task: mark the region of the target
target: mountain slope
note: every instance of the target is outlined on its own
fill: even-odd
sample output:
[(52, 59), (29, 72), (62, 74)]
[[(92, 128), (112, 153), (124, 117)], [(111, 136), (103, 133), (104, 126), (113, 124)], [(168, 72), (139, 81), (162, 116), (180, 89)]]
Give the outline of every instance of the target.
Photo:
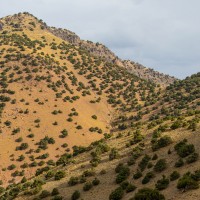
[(19, 180), (20, 176), (13, 174), (13, 168), (19, 170), (19, 174), (30, 176), (34, 175), (36, 169), (46, 164), (48, 160), (54, 160), (65, 152), (71, 150), (73, 146), (80, 145), (88, 145), (93, 141), (97, 140), (103, 137), (103, 133), (109, 132), (111, 128), (111, 120), (121, 111), (127, 109), (134, 111), (139, 104), (144, 104), (141, 96), (142, 92), (147, 94), (152, 90), (159, 90), (154, 84), (141, 79), (134, 75), (130, 74), (121, 67), (106, 62), (94, 57), (81, 49), (66, 42), (52, 34), (47, 30), (42, 27), (42, 23), (32, 16), (25, 14), (20, 14), (1, 19), (1, 23), (3, 27), (0, 38), (0, 43), (2, 47), (1, 54), (1, 124), (1, 145), (2, 149), (1, 154), (2, 179), (5, 184), (11, 181)]
[[(118, 57), (110, 50), (104, 45), (99, 43), (94, 43), (90, 41), (81, 40), (79, 36), (78, 36), (74, 33), (68, 30), (59, 28), (51, 27), (50, 27), (45, 23), (41, 21), (40, 22), (42, 29), (45, 29), (54, 35), (68, 42), (73, 45), (78, 46), (82, 49), (87, 51), (91, 54), (99, 58), (99, 57), (106, 61), (107, 62), (111, 63), (116, 64), (127, 69), (129, 72), (134, 74), (138, 76), (143, 79), (152, 81), (155, 83), (160, 84), (164, 86), (168, 85), (172, 83), (177, 79), (174, 77), (160, 73), (151, 69), (145, 67), (138, 63), (126, 60), (123, 60)], [(19, 23), (23, 21), (24, 14), (19, 14), (14, 16), (18, 20), (18, 24)], [(26, 15), (34, 17), (30, 14), (29, 13), (25, 13)]]
[(178, 80), (176, 78), (153, 70), (154, 69), (147, 68), (138, 63), (136, 63), (132, 61), (126, 60), (122, 60), (118, 57), (110, 50), (104, 45), (99, 43), (94, 43), (90, 41), (86, 41), (82, 40), (74, 33), (65, 29), (58, 29), (54, 27), (51, 27), (45, 26), (45, 28), (55, 35), (63, 39), (64, 40), (69, 42), (74, 45), (79, 46), (95, 56), (100, 57), (106, 61), (111, 63), (116, 64), (128, 70), (129, 72), (134, 74), (146, 80), (152, 81), (155, 83), (160, 84), (164, 86), (168, 85), (172, 83), (176, 80)]
[[(169, 79), (148, 69), (129, 61), (121, 61), (126, 67), (118, 62), (114, 54), (110, 54), (104, 46), (82, 41), (69, 31), (65, 30), (65, 39), (62, 30), (48, 27), (44, 22), (27, 13), (23, 13), (3, 18), (0, 21), (0, 115), (0, 142), (1, 176), (0, 199), (70, 199), (74, 191), (79, 190), (82, 199), (123, 199), (132, 199), (141, 188), (146, 187), (159, 189), (166, 199), (199, 199), (199, 190), (190, 191), (191, 187), (186, 184), (176, 189), (178, 183), (186, 176), (188, 182), (193, 184), (193, 189), (198, 187), (199, 182), (199, 163), (199, 145), (200, 98), (199, 94), (200, 82), (199, 73), (181, 81), (177, 81), (165, 88), (156, 84), (165, 85), (170, 83)], [(169, 181), (172, 171), (177, 171), (180, 177), (175, 172), (176, 178)], [(56, 187), (60, 193), (54, 191), (51, 196), (50, 192)], [(134, 68), (134, 74), (129, 72), (132, 64)], [(103, 59), (104, 54), (110, 55)], [(189, 170), (191, 174), (184, 175)], [(188, 191), (183, 194), (179, 191)], [(166, 80), (162, 83), (163, 77)]]
[[(89, 147), (82, 149), (82, 148), (74, 150), (73, 155), (65, 154), (58, 160), (57, 165), (46, 172), (45, 167), (41, 170), (37, 171), (37, 177), (17, 186), (13, 185), (9, 191), (16, 191), (16, 188), (24, 188), (17, 199), (39, 199), (45, 197), (45, 199), (58, 199), (56, 198), (71, 199), (78, 190), (82, 199), (135, 199), (138, 191), (142, 188), (157, 188), (164, 195), (166, 199), (182, 199), (186, 200), (191, 199), (199, 200), (199, 188), (198, 190), (200, 168), (199, 167), (200, 161), (198, 157), (200, 151), (199, 144), (200, 140), (199, 136), (200, 130), (200, 99), (198, 95), (192, 96), (198, 89), (200, 82), (199, 73), (189, 78), (169, 87), (167, 92), (172, 94), (173, 88), (177, 88), (180, 90), (190, 85), (190, 89), (187, 94), (194, 99), (183, 107), (178, 108), (180, 114), (176, 115), (166, 114), (160, 115), (159, 119), (148, 119), (145, 123), (141, 120), (128, 129), (128, 127), (121, 131), (119, 129), (116, 134), (105, 135), (104, 139), (93, 143)], [(54, 198), (54, 193), (49, 193), (57, 188), (59, 192)], [(178, 100), (179, 96), (178, 94), (172, 97)], [(57, 175), (62, 173), (64, 177), (60, 175), (57, 181)], [(29, 185), (27, 189), (21, 185)], [(168, 103), (173, 106), (175, 102)]]

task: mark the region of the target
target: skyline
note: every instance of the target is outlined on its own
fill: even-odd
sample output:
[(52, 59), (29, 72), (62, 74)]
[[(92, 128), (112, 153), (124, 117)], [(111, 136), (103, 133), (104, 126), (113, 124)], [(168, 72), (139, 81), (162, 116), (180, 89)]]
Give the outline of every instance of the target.
[(81, 39), (88, 40), (95, 42), (99, 42), (105, 45), (115, 53), (119, 58), (132, 60), (160, 72), (180, 78), (184, 78), (200, 71), (200, 29), (198, 25), (198, 19), (200, 19), (200, 13), (197, 11), (200, 4), (197, 0), (193, 0), (189, 2), (185, 0), (170, 0), (162, 3), (157, 0), (153, 0), (149, 1), (145, 0), (125, 0), (123, 4), (118, 0), (103, 1), (97, 0), (93, 1), (89, 0), (82, 1), (76, 0), (74, 2), (59, 0), (32, 0), (17, 2), (13, 0), (8, 0), (5, 2), (0, 2), (1, 9), (0, 13), (0, 17), (4, 17), (10, 15), (21, 12), (28, 12), (47, 23), (50, 26), (54, 26), (58, 28), (64, 28), (76, 33)]

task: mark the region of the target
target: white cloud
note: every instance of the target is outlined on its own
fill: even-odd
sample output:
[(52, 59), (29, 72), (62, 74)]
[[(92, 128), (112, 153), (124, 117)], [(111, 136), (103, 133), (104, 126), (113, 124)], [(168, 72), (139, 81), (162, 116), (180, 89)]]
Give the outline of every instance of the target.
[(187, 76), (200, 70), (200, 25), (199, 27), (200, 14), (199, 10), (200, 4), (200, 0), (169, 0), (165, 1), (155, 0), (78, 0), (21, 0), (19, 1), (13, 0), (0, 1), (0, 17), (18, 12), (27, 11), (42, 19), (50, 25), (66, 28), (77, 33), (81, 38), (103, 43), (110, 48), (120, 57), (137, 61), (145, 65), (166, 73), (182, 78)]

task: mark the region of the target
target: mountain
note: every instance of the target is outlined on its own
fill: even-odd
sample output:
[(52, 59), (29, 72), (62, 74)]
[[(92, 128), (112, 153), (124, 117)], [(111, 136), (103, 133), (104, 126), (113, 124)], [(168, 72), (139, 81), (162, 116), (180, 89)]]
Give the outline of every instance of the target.
[[(39, 21), (41, 28), (47, 31), (48, 31), (57, 37), (58, 37), (68, 42), (73, 45), (78, 46), (82, 49), (87, 51), (94, 56), (99, 57), (108, 62), (114, 64), (116, 64), (127, 69), (128, 69), (129, 72), (134, 74), (138, 76), (143, 79), (152, 81), (157, 84), (160, 84), (164, 86), (168, 85), (172, 83), (176, 80), (178, 80), (176, 78), (153, 70), (154, 69), (147, 68), (138, 63), (136, 63), (132, 61), (127, 60), (123, 60), (118, 57), (110, 50), (104, 45), (99, 43), (94, 43), (90, 41), (86, 40), (88, 41), (81, 40), (79, 36), (78, 36), (74, 33), (68, 30), (59, 28), (51, 27), (50, 27), (45, 23), (41, 20)], [(19, 24), (24, 21), (24, 16), (22, 13), (21, 15), (17, 15), (11, 16), (6, 17), (6, 22), (14, 20), (16, 24), (13, 26), (20, 26)], [(39, 20), (37, 18), (32, 15), (28, 13), (25, 13), (26, 16), (32, 17), (37, 20)]]
[(101, 44), (84, 41), (70, 31), (47, 26), (43, 21), (28, 13), (21, 13), (0, 19), (0, 133), (1, 184), (0, 191), (0, 199), (86, 199), (108, 199), (112, 200), (125, 199), (147, 199), (149, 194), (154, 199), (200, 199), (198, 187), (200, 179), (199, 159), (200, 107), (200, 73), (195, 74), (182, 81), (157, 72), (131, 61), (124, 61), (118, 58), (107, 48)]

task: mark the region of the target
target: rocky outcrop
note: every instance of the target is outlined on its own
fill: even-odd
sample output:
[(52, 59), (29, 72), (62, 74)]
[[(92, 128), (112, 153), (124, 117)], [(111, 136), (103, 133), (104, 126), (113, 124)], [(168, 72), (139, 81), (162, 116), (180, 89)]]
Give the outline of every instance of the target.
[(48, 30), (55, 35), (65, 40), (74, 45), (79, 46), (84, 49), (86, 50), (93, 55), (97, 57), (100, 57), (106, 61), (109, 62), (116, 64), (128, 70), (129, 72), (134, 74), (141, 78), (151, 81), (156, 82), (154, 83), (159, 84), (165, 86), (170, 84), (177, 80), (176, 78), (156, 71), (150, 68), (145, 67), (142, 65), (138, 63), (128, 60), (122, 60), (119, 58), (110, 50), (104, 45), (99, 43), (94, 43), (90, 41), (86, 41), (82, 40), (74, 33), (68, 30), (64, 29), (57, 29), (53, 27), (47, 27)]
[(46, 26), (45, 28), (50, 32), (58, 37), (59, 37), (64, 40), (69, 42), (70, 43), (74, 45), (79, 45), (79, 44), (81, 40), (79, 36), (78, 36), (74, 33), (68, 30), (59, 28), (58, 29), (54, 27), (50, 27)]
[(162, 73), (156, 71), (150, 68), (144, 67), (144, 66), (140, 64), (129, 60), (125, 60), (124, 62), (123, 60), (124, 67), (131, 73), (133, 73), (139, 77), (147, 80), (152, 81), (156, 83), (164, 86), (167, 85), (171, 84), (176, 80), (177, 80), (176, 78)]
[(0, 21), (0, 31), (3, 30), (3, 25)]

